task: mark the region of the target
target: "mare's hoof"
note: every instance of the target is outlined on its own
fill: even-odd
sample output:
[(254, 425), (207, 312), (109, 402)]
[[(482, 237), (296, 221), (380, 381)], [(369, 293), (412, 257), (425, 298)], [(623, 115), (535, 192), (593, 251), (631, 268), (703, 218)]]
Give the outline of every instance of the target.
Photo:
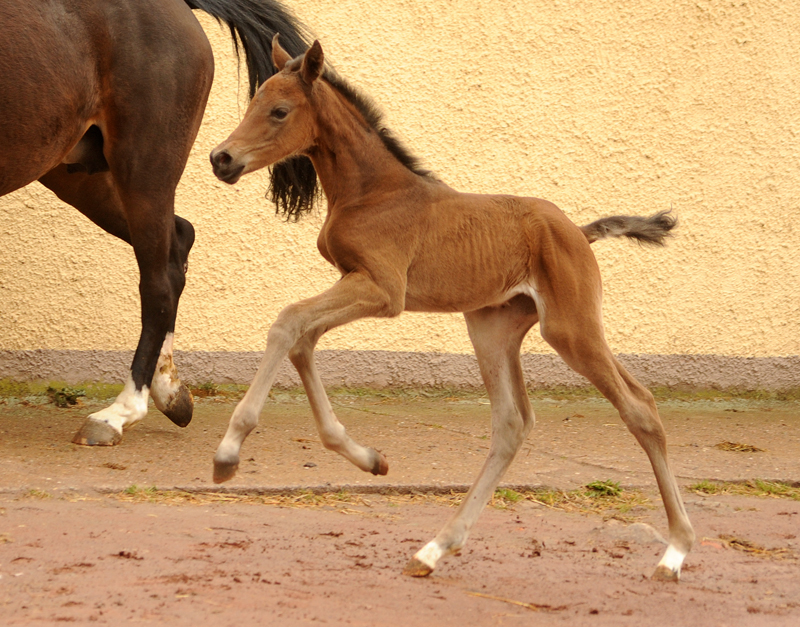
[(663, 565), (659, 565), (656, 569), (651, 578), (656, 581), (674, 582), (678, 582), (680, 578), (680, 573), (673, 570)]
[(235, 463), (221, 462), (215, 459), (214, 463), (213, 482), (219, 484), (232, 479), (235, 475), (239, 466), (238, 459)]
[(72, 442), (76, 444), (91, 446), (111, 446), (116, 445), (122, 441), (122, 434), (117, 431), (105, 422), (91, 419), (87, 419), (73, 438)]
[(424, 577), (430, 575), (433, 571), (433, 569), (415, 557), (413, 557), (406, 565), (403, 571), (404, 575), (415, 577)]
[(186, 427), (191, 421), (193, 413), (193, 398), (191, 393), (185, 385), (181, 384), (177, 393), (167, 406), (162, 411), (173, 423), (180, 427)]
[(374, 475), (388, 475), (389, 466), (387, 461), (384, 455), (380, 452), (373, 449), (375, 456), (374, 464), (370, 472)]

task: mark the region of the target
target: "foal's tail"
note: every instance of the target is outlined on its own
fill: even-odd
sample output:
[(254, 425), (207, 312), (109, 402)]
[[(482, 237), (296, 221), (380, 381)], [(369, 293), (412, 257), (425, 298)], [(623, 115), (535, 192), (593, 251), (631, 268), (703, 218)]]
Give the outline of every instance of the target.
[(671, 215), (671, 211), (661, 211), (649, 217), (629, 216), (614, 216), (600, 219), (580, 227), (590, 244), (598, 240), (610, 237), (620, 237), (624, 236), (643, 244), (661, 246), (665, 245), (665, 238), (671, 235), (670, 231), (677, 226), (677, 219)]

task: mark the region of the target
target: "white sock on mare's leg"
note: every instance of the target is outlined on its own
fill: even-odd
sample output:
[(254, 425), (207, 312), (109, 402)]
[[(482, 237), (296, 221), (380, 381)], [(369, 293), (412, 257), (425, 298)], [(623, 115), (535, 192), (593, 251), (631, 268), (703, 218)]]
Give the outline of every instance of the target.
[(130, 428), (144, 418), (148, 411), (149, 389), (146, 385), (138, 392), (130, 374), (123, 390), (117, 397), (112, 405), (90, 415), (89, 420), (104, 422), (121, 434), (123, 430)]

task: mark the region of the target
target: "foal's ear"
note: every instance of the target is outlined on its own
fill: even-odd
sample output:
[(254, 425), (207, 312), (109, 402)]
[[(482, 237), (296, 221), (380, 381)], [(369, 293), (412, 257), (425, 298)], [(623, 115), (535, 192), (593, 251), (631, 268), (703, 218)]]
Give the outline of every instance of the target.
[(311, 48), (305, 53), (302, 64), (301, 71), (301, 76), (306, 83), (310, 85), (319, 77), (322, 72), (324, 63), (324, 54), (321, 45), (318, 40), (315, 40)]
[(279, 42), (279, 33), (276, 33), (272, 40), (272, 62), (279, 72), (283, 69), (286, 63), (292, 58), (281, 46)]

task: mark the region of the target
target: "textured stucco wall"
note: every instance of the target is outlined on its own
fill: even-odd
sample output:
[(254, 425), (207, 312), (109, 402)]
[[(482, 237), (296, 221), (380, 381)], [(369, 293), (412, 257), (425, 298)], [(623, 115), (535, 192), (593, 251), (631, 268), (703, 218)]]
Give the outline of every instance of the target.
[[(602, 242), (594, 247), (604, 276), (606, 336), (614, 352), (647, 356), (696, 355), (764, 359), (800, 355), (800, 268), (796, 248), (800, 208), (800, 79), (797, 74), (799, 15), (792, 2), (703, 0), (594, 2), (547, 0), (442, 1), (294, 0), (288, 4), (310, 25), (338, 70), (375, 98), (387, 115), (388, 125), (444, 180), (462, 191), (531, 194), (554, 201), (578, 224), (613, 213), (647, 213), (673, 207), (682, 223), (666, 250), (643, 249), (625, 242)], [(298, 224), (284, 223), (265, 201), (266, 175), (250, 175), (232, 188), (213, 179), (206, 154), (236, 126), (246, 105), (228, 35), (215, 22), (198, 13), (214, 47), (218, 72), (205, 120), (178, 193), (177, 212), (193, 222), (198, 234), (178, 321), (177, 347), (180, 351), (241, 353), (262, 350), (269, 325), (284, 305), (327, 288), (339, 276), (317, 255), (315, 240), (324, 209)], [(135, 347), (139, 331), (138, 278), (131, 249), (102, 232), (35, 183), (0, 200), (0, 351), (127, 351)], [(395, 320), (364, 321), (330, 332), (320, 343), (320, 349), (466, 354), (471, 348), (461, 316), (406, 314)], [(552, 352), (533, 332), (523, 348), (530, 353)]]

